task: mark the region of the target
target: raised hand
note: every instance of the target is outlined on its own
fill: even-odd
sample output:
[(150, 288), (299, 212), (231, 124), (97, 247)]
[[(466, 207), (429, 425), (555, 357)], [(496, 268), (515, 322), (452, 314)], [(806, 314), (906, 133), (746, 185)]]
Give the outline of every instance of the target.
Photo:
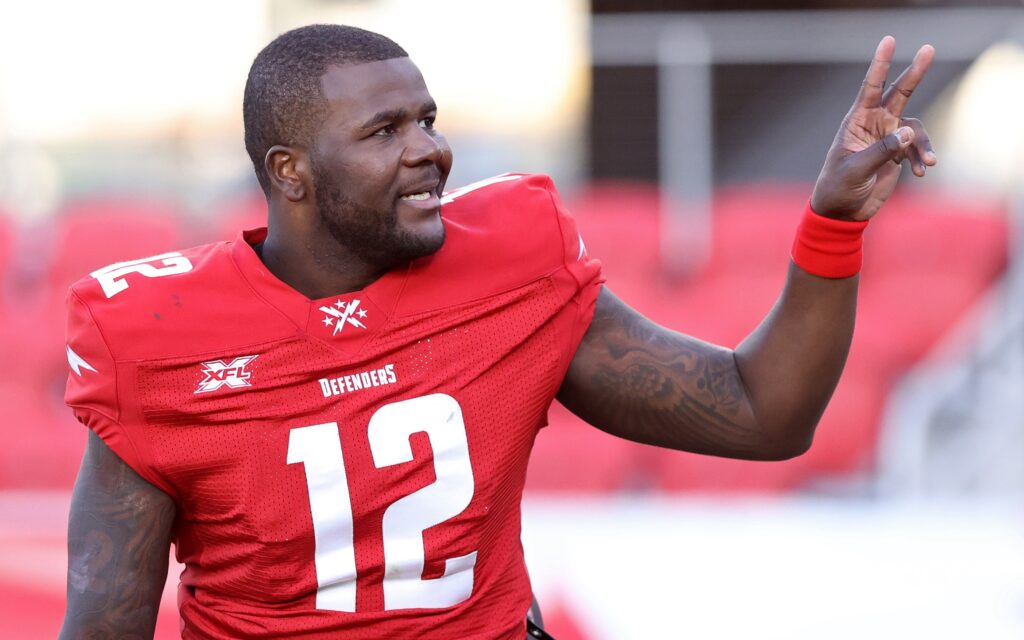
[(865, 221), (875, 215), (894, 190), (900, 174), (903, 160), (908, 160), (915, 175), (923, 178), (927, 167), (935, 164), (937, 160), (923, 124), (918, 119), (901, 117), (912, 93), (926, 73), (934, 57), (934, 47), (923, 45), (917, 52), (910, 66), (886, 89), (885, 84), (895, 49), (895, 38), (886, 35), (879, 44), (864, 81), (852, 107), (845, 117), (828, 152), (824, 165), (815, 185), (811, 200), (811, 209), (823, 216)]

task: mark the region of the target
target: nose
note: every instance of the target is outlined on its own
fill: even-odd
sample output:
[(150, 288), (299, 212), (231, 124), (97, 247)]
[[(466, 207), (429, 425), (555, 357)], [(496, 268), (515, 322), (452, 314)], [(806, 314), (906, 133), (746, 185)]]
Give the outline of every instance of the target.
[(430, 132), (419, 127), (415, 127), (406, 146), (403, 161), (409, 166), (416, 166), (428, 162), (440, 165), (447, 149), (447, 144), (443, 136), (436, 132)]

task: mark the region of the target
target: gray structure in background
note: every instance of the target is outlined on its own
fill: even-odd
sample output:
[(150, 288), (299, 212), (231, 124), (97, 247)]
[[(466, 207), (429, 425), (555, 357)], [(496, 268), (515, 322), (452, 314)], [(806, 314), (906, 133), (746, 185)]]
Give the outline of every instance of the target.
[[(591, 39), (593, 66), (654, 66), (658, 69), (659, 178), (663, 193), (667, 194), (663, 223), (661, 258), (667, 273), (681, 276), (703, 265), (712, 242), (710, 221), (714, 150), (711, 69), (714, 64), (854, 63), (866, 66), (866, 58), (879, 38), (888, 32), (904, 45), (897, 50), (897, 63), (907, 63), (919, 44), (934, 43), (942, 61), (972, 61), (994, 42), (1009, 39), (1024, 40), (1024, 9), (990, 7), (982, 9), (960, 8), (845, 11), (606, 14), (593, 16)], [(821, 111), (823, 96), (816, 95), (799, 109)], [(856, 89), (852, 89), (841, 97), (846, 109)], [(785, 127), (802, 126), (798, 113)], [(836, 125), (842, 111), (828, 112)]]
[(925, 362), (921, 363), (907, 375), (890, 398), (882, 424), (878, 461), (877, 488), (880, 496), (909, 498), (993, 496), (1018, 500), (1024, 497), (1024, 198), (1018, 197), (1015, 214), (1011, 216), (1012, 231), (1010, 265), (1002, 282)]

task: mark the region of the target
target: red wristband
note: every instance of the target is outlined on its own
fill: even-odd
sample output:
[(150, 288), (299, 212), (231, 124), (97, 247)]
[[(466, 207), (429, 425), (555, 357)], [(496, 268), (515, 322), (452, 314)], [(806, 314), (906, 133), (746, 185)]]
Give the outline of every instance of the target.
[(862, 247), (863, 233), (869, 221), (856, 221), (840, 220), (824, 217), (814, 212), (808, 203), (803, 219), (798, 227), (791, 254), (794, 262), (801, 268), (811, 274), (827, 278), (843, 278), (853, 276), (860, 271), (862, 263)]

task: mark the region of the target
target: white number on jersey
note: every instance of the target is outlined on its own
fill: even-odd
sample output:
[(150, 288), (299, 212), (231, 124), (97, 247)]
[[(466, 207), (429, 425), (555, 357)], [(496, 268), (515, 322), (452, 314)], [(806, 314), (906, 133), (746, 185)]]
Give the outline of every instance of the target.
[[(145, 277), (154, 278), (184, 273), (190, 271), (193, 267), (192, 263), (179, 252), (171, 252), (155, 256), (113, 264), (90, 273), (92, 277), (98, 280), (105, 294), (108, 299), (127, 289), (129, 285), (124, 278), (127, 274), (136, 273)], [(162, 260), (162, 267), (150, 264)]]
[[(384, 609), (442, 608), (456, 605), (471, 596), (476, 552), (446, 560), (443, 576), (428, 580), (421, 579), (425, 562), (424, 531), (460, 514), (471, 502), (475, 487), (461, 407), (453, 397), (443, 394), (435, 394), (384, 405), (374, 413), (369, 422), (368, 438), (375, 466), (381, 468), (413, 460), (409, 439), (413, 433), (426, 432), (433, 451), (436, 481), (390, 504), (383, 517), (383, 543), (385, 564)], [(304, 462), (315, 541), (314, 561), (318, 584), (316, 607), (354, 613), (356, 576), (352, 509), (337, 422), (291, 429), (287, 464)]]
[(341, 447), (338, 423), (332, 422), (290, 430), (287, 464), (304, 463), (315, 541), (314, 563), (318, 582), (316, 608), (354, 613), (356, 601), (355, 587), (356, 571), (353, 537), (353, 519), (348, 485)]

